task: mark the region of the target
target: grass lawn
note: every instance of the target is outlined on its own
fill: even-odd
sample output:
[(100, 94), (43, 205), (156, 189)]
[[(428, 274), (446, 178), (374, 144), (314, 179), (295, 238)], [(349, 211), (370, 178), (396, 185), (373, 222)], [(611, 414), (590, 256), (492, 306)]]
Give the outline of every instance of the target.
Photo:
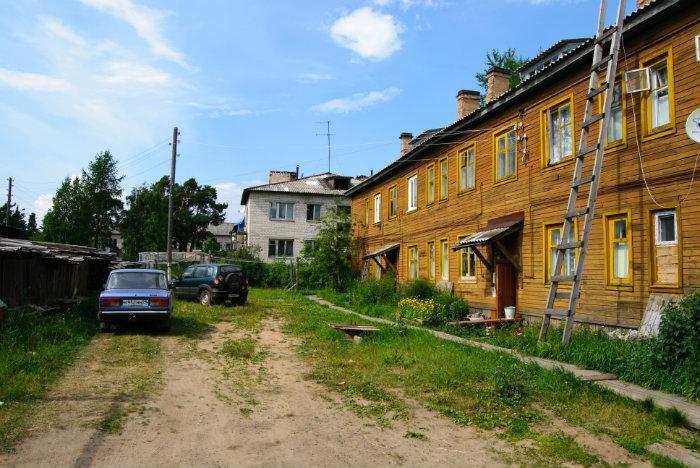
[[(536, 443), (543, 463), (568, 461), (587, 465), (597, 462), (596, 457), (584, 451), (565, 435), (541, 433), (538, 428), (550, 412), (572, 425), (582, 427), (594, 433), (607, 435), (616, 443), (632, 452), (649, 458), (662, 466), (672, 462), (647, 453), (644, 446), (663, 440), (671, 440), (696, 450), (700, 448), (698, 433), (673, 426), (678, 420), (665, 412), (618, 396), (598, 386), (576, 380), (572, 375), (522, 363), (503, 353), (491, 352), (442, 340), (420, 331), (380, 326), (381, 331), (357, 345), (346, 342), (328, 323), (362, 321), (289, 293), (274, 291), (256, 291), (251, 299), (262, 303), (283, 300), (288, 331), (302, 338), (301, 355), (314, 366), (310, 377), (336, 390), (348, 401), (348, 406), (375, 418), (379, 424), (390, 424), (392, 419), (406, 417), (406, 410), (397, 391), (449, 417), (457, 423), (498, 430), (503, 437), (513, 441), (529, 439)], [(370, 401), (371, 405), (357, 405), (356, 401)]]

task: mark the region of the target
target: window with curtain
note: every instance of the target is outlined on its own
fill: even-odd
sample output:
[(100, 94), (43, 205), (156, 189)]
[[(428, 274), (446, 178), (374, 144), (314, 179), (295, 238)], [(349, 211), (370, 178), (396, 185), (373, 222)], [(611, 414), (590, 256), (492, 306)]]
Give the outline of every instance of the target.
[(440, 198), (443, 199), (447, 198), (448, 194), (448, 162), (446, 158), (440, 161)]
[(459, 188), (460, 192), (474, 188), (475, 184), (475, 147), (473, 146), (460, 153), (460, 167)]
[(392, 218), (396, 216), (398, 211), (398, 203), (397, 188), (398, 187), (394, 186), (389, 189), (389, 217)]
[(666, 60), (662, 60), (650, 67), (650, 77), (651, 81), (650, 100), (651, 107), (650, 111), (650, 123), (652, 131), (659, 128), (664, 127), (670, 123), (670, 104), (669, 97), (668, 68)]
[(381, 194), (376, 194), (374, 197), (374, 223), (379, 223), (381, 220)]
[(435, 243), (431, 241), (428, 245), (428, 272), (430, 280), (435, 278), (436, 268), (435, 244)]
[(271, 202), (269, 215), (271, 220), (293, 220), (293, 209), (294, 205), (293, 203), (275, 202)]
[(545, 110), (546, 146), (547, 165), (552, 165), (562, 161), (573, 156), (573, 151), (572, 106), (571, 99), (550, 107)]
[(630, 240), (630, 223), (628, 214), (619, 214), (605, 216), (606, 238), (607, 245), (606, 247), (607, 259), (606, 263), (607, 267), (607, 276), (608, 284), (613, 285), (631, 285), (631, 269), (632, 248)]
[(495, 181), (497, 182), (514, 176), (516, 171), (516, 130), (512, 129), (498, 134), (494, 137), (496, 150), (495, 153)]
[(441, 240), (441, 279), (444, 281), (449, 281), (449, 245), (447, 240)]
[[(545, 258), (545, 281), (549, 282), (554, 274), (558, 249), (557, 246), (561, 243), (561, 239), (563, 231), (563, 224), (553, 224), (545, 226), (545, 243), (546, 247)], [(562, 275), (572, 275), (575, 269), (576, 249), (567, 249), (564, 253), (564, 261), (561, 272)], [(575, 235), (569, 235), (569, 241), (575, 241)]]
[(409, 247), (408, 251), (409, 265), (409, 279), (413, 280), (418, 278), (419, 273), (418, 252), (418, 248), (415, 246)]
[(624, 139), (624, 115), (622, 81), (617, 81), (614, 86), (613, 91), (613, 96), (608, 124), (607, 139), (607, 144), (612, 146), (623, 143)]
[(435, 168), (433, 164), (432, 164), (427, 167), (426, 176), (427, 182), (426, 180), (427, 194), (427, 203), (429, 204), (435, 202)]
[(417, 209), (417, 199), (418, 195), (417, 182), (417, 176), (415, 175), (408, 178), (407, 183), (407, 192), (408, 205), (407, 210), (410, 211)]

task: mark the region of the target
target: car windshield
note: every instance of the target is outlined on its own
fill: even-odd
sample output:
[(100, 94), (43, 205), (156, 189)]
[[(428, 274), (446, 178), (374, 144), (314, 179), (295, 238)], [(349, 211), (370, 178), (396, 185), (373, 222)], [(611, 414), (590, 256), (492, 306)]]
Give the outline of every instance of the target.
[(151, 272), (124, 272), (120, 273), (113, 273), (109, 278), (106, 289), (166, 289), (167, 287), (164, 274)]

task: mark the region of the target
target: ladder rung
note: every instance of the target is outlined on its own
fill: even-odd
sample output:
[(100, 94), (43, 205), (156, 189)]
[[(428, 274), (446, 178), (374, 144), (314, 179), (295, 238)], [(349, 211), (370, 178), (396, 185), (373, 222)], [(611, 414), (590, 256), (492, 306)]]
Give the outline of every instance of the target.
[(614, 26), (609, 29), (598, 35), (594, 40), (594, 44), (598, 44), (603, 42), (610, 38), (617, 30), (617, 26)]
[(583, 177), (577, 180), (574, 180), (571, 187), (575, 188), (585, 184), (590, 183), (595, 179), (595, 175), (590, 175), (592, 176)]
[(605, 113), (603, 111), (602, 113), (591, 116), (589, 119), (583, 122), (582, 126), (585, 127), (589, 126), (594, 123), (598, 121), (603, 119), (605, 117)]
[(553, 316), (558, 317), (568, 317), (569, 315), (569, 310), (567, 309), (545, 309), (544, 312), (545, 315)]
[(600, 59), (599, 61), (594, 63), (590, 69), (594, 71), (597, 70), (603, 65), (610, 61), (613, 57), (613, 54), (608, 54)]
[(559, 292), (555, 293), (555, 299), (560, 300), (567, 300), (571, 298), (571, 292), (569, 291), (565, 291), (563, 292)]
[(581, 158), (587, 154), (591, 153), (597, 150), (599, 146), (597, 143), (591, 146), (585, 147), (579, 150), (577, 154), (576, 153), (577, 158)]
[(558, 250), (566, 250), (578, 248), (582, 247), (583, 243), (580, 241), (575, 241), (571, 242), (567, 242), (558, 244), (557, 247)]
[(596, 88), (590, 90), (587, 96), (587, 99), (590, 99), (607, 90), (609, 86), (609, 84), (608, 83), (604, 83), (604, 84)]
[(571, 212), (566, 213), (564, 217), (568, 219), (570, 219), (587, 214), (589, 212), (589, 208), (585, 206), (585, 208), (569, 211)]
[(551, 277), (551, 281), (554, 282), (574, 281), (576, 277), (575, 275), (554, 275)]

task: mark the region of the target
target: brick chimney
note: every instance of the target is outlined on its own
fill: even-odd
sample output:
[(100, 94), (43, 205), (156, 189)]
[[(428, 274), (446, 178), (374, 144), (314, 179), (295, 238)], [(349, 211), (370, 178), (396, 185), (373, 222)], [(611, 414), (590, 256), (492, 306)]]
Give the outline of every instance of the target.
[(651, 0), (637, 0), (637, 9), (640, 10), (647, 6), (651, 3)]
[(284, 182), (289, 182), (298, 179), (298, 168), (297, 171), (269, 171), (269, 184)]
[(480, 107), (480, 94), (478, 91), (468, 90), (460, 90), (457, 94), (457, 120), (459, 120), (471, 113)]
[(510, 71), (501, 67), (493, 66), (487, 72), (487, 89), (486, 102), (489, 103), (504, 93), (509, 90)]
[(412, 133), (405, 132), (400, 134), (400, 156), (402, 157), (411, 150), (411, 145), (410, 143), (413, 138)]

